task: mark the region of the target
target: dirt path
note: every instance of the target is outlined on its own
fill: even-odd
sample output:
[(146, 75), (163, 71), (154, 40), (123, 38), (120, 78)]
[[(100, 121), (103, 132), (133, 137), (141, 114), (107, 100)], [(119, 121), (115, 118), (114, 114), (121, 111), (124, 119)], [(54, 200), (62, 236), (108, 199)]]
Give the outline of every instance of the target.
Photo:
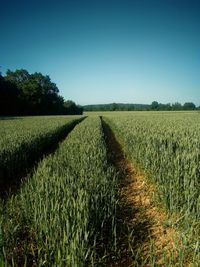
[(117, 217), (119, 226), (118, 225), (119, 244), (122, 252), (119, 259), (113, 261), (109, 266), (129, 267), (130, 266), (155, 266), (166, 266), (165, 261), (169, 254), (175, 250), (174, 242), (176, 233), (173, 228), (167, 225), (167, 214), (155, 207), (152, 200), (154, 191), (153, 187), (148, 185), (144, 173), (136, 171), (133, 165), (126, 159), (121, 146), (115, 137), (110, 127), (106, 122), (102, 120), (102, 124), (108, 151), (108, 157), (111, 164), (113, 164), (119, 173), (120, 177), (120, 206)]

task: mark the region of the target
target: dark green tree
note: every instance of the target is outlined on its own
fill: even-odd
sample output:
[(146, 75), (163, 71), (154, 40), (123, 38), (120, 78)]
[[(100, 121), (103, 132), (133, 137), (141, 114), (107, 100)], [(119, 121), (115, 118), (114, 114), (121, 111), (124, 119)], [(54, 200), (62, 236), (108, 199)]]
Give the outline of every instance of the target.
[(182, 103), (176, 102), (172, 104), (172, 110), (177, 111), (184, 109), (182, 108), (184, 107), (180, 104)]
[(79, 106), (77, 106), (72, 100), (68, 100), (64, 102), (64, 114), (70, 115), (74, 114), (81, 115), (83, 112), (83, 108)]
[(19, 115), (19, 98), (18, 100), (19, 91), (15, 84), (12, 83), (8, 81), (7, 82), (1, 74), (0, 77), (0, 115)]
[(154, 110), (158, 110), (159, 106), (159, 103), (157, 101), (153, 101), (151, 105), (151, 109)]
[(185, 104), (184, 102), (183, 109), (186, 110), (195, 110), (196, 108), (195, 104), (191, 102), (186, 102)]
[(19, 103), (19, 112), (23, 115), (28, 115), (51, 114), (62, 114), (64, 101), (62, 97), (58, 95), (59, 91), (55, 83), (51, 82), (50, 76), (45, 76), (40, 73), (36, 72), (33, 74), (29, 74), (27, 70), (22, 69), (20, 70), (12, 71), (8, 70), (5, 77), (6, 81), (16, 86), (19, 92), (18, 97)]

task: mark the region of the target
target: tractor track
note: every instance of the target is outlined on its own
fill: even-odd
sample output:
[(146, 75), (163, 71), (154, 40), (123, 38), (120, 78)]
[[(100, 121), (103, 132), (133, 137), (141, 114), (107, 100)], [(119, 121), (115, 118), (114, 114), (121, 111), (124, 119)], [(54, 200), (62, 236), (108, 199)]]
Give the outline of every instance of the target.
[[(151, 253), (155, 261), (156, 266), (165, 266), (165, 262), (163, 262), (163, 255), (166, 255), (165, 259), (172, 254), (175, 255), (175, 248), (174, 241), (177, 234), (173, 228), (169, 226), (166, 226), (162, 223), (168, 219), (166, 212), (156, 207), (153, 202), (153, 195), (155, 190), (152, 185), (149, 184), (143, 172), (136, 170), (131, 162), (127, 159), (123, 150), (114, 133), (108, 123), (101, 117), (101, 118), (105, 141), (107, 148), (108, 161), (114, 166), (119, 174), (119, 190), (120, 202), (117, 213), (118, 229), (118, 246), (120, 246), (120, 257), (110, 262), (108, 266), (128, 267), (135, 266), (155, 266), (148, 263), (151, 259), (149, 258), (144, 265), (144, 259), (148, 259)], [(153, 252), (152, 249), (152, 241), (153, 243)]]

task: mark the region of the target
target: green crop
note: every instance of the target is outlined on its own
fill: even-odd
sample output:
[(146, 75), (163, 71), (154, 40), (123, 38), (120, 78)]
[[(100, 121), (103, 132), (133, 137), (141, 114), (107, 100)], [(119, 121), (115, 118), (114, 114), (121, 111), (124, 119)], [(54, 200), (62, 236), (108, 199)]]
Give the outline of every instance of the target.
[(123, 113), (109, 114), (105, 114), (105, 119), (111, 126), (124, 148), (128, 156), (136, 166), (145, 170), (147, 175), (152, 181), (156, 187), (157, 200), (160, 205), (164, 205), (169, 212), (176, 216), (175, 226), (180, 226), (185, 246), (196, 257), (199, 252), (199, 244), (200, 226), (199, 222), (200, 216), (200, 117), (199, 113), (192, 113), (186, 112), (182, 113), (164, 112), (134, 112), (124, 115)]
[(56, 154), (47, 157), (41, 162), (35, 172), (22, 187), (18, 195), (7, 201), (3, 218), (2, 223), (4, 246), (4, 260), (10, 263), (14, 266), (27, 263), (39, 266), (92, 266), (101, 261), (107, 254), (115, 242), (115, 235), (116, 225), (115, 221), (116, 203), (116, 176), (114, 170), (108, 166), (106, 149), (104, 141), (100, 119), (96, 118), (88, 118), (77, 126), (73, 130), (55, 153)]
[[(11, 195), (5, 200), (0, 201), (0, 266), (52, 266), (61, 267), (107, 266), (124, 255), (130, 258), (130, 250), (133, 257), (133, 266), (157, 266), (157, 253), (154, 239), (150, 240), (150, 251), (143, 255), (142, 245), (135, 251), (134, 229), (129, 225), (125, 226), (125, 221), (120, 211), (120, 190), (116, 172), (107, 159), (109, 154), (116, 151), (107, 151), (104, 134), (100, 120), (95, 113), (76, 126), (52, 154), (44, 157), (24, 181), (16, 195)], [(200, 260), (199, 246), (200, 192), (200, 115), (194, 112), (108, 112), (103, 114), (103, 119), (110, 125), (125, 152), (126, 156), (139, 168), (143, 169), (155, 187), (156, 198), (160, 205), (164, 206), (169, 213), (169, 220), (162, 223), (175, 227), (180, 238), (173, 240), (177, 251), (169, 257), (163, 253), (162, 257), (167, 266), (185, 266), (190, 263), (197, 267)], [(0, 143), (0, 161), (13, 178), (17, 168), (25, 168), (33, 155), (36, 161), (38, 157), (37, 150), (42, 151), (46, 145), (50, 150), (52, 146), (60, 137), (60, 132), (74, 123), (74, 117), (36, 117), (0, 122), (0, 132), (2, 136)], [(123, 244), (124, 251), (120, 251), (120, 234), (127, 233), (127, 245)], [(125, 175), (123, 171), (119, 173), (121, 179)]]
[(40, 117), (25, 117), (9, 119), (9, 118), (0, 120), (0, 187), (10, 182), (10, 180), (16, 180), (17, 175), (23, 173), (22, 171), (29, 167), (32, 163), (40, 157), (45, 150), (52, 146), (62, 138), (75, 122), (78, 117), (66, 116), (56, 117), (45, 116)]

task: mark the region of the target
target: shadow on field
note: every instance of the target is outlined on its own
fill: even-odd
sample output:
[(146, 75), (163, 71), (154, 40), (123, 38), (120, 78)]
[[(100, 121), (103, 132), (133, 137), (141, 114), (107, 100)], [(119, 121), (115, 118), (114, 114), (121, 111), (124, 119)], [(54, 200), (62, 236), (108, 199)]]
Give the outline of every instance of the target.
[(133, 263), (134, 259), (140, 265), (140, 259), (133, 255), (135, 250), (136, 252), (139, 248), (144, 246), (148, 239), (152, 222), (147, 218), (139, 218), (138, 214), (140, 214), (140, 207), (134, 206), (132, 201), (129, 200), (130, 196), (133, 197), (131, 193), (134, 173), (133, 169), (130, 164), (125, 157), (123, 150), (121, 146), (117, 140), (112, 130), (102, 117), (100, 117), (101, 119), (105, 142), (107, 147), (107, 154), (108, 160), (116, 169), (119, 174), (119, 195), (120, 201), (117, 210), (117, 244), (118, 258), (114, 257), (110, 258), (109, 266), (116, 266), (125, 267), (134, 266)]
[(79, 119), (75, 120), (65, 128), (61, 129), (59, 133), (54, 136), (45, 146), (37, 148), (36, 152), (32, 153), (29, 151), (26, 156), (27, 162), (26, 161), (24, 165), (25, 167), (24, 168), (16, 167), (12, 173), (13, 174), (9, 173), (9, 166), (4, 166), (4, 168), (1, 168), (0, 173), (0, 198), (3, 199), (7, 199), (10, 195), (15, 194), (17, 193), (23, 181), (25, 181), (28, 175), (31, 175), (38, 164), (41, 160), (49, 155), (54, 153), (58, 148), (60, 144), (74, 128), (76, 125), (83, 121), (86, 117), (84, 117)]
[(7, 116), (0, 116), (0, 120), (15, 120), (18, 119), (16, 120), (25, 119), (23, 117), (19, 117)]

